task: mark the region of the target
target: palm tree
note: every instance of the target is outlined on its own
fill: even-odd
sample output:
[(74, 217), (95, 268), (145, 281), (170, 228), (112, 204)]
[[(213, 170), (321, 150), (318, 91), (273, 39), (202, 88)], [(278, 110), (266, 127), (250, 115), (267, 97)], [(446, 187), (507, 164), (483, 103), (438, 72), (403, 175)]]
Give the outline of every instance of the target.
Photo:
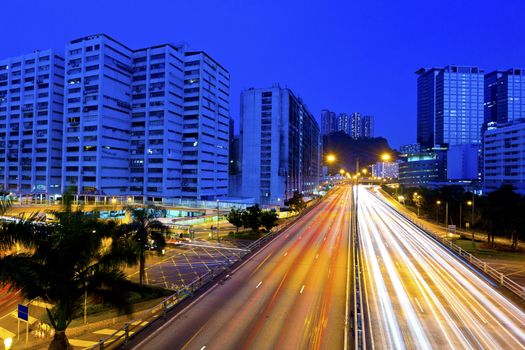
[[(132, 221), (130, 223), (121, 225), (120, 232), (120, 236), (121, 240), (126, 240), (134, 245), (135, 251), (135, 257), (138, 257), (139, 265), (139, 277), (140, 285), (143, 285), (145, 275), (146, 253), (150, 248), (160, 254), (166, 245), (165, 235), (168, 231), (168, 227), (157, 219), (160, 208), (156, 206), (151, 205), (145, 208), (136, 208), (130, 207), (126, 208), (131, 212)], [(129, 259), (134, 259), (131, 255)]]
[(0, 258), (0, 285), (6, 285), (15, 290), (19, 290), (28, 301), (37, 298), (55, 306), (46, 309), (50, 324), (55, 330), (55, 334), (48, 348), (54, 350), (72, 349), (65, 333), (67, 328), (73, 319), (82, 309), (85, 296), (99, 300), (127, 313), (132, 312), (127, 292), (132, 284), (125, 276), (120, 268), (125, 264), (130, 262), (130, 247), (123, 242), (111, 239), (117, 225), (110, 221), (102, 222), (95, 217), (89, 218), (85, 216), (80, 207), (72, 210), (71, 195), (64, 195), (64, 210), (54, 213), (57, 219), (56, 223), (46, 224), (34, 220), (35, 215), (19, 221), (2, 224), (0, 230), (0, 249), (7, 250), (18, 244), (22, 247), (21, 251)]

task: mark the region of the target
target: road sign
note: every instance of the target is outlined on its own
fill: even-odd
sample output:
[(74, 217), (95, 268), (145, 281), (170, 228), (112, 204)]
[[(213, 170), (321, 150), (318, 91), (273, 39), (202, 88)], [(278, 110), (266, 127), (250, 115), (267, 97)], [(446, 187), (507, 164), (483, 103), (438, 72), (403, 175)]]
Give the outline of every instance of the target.
[(27, 322), (28, 320), (28, 306), (22, 305), (23, 304), (18, 304), (18, 317), (19, 319)]

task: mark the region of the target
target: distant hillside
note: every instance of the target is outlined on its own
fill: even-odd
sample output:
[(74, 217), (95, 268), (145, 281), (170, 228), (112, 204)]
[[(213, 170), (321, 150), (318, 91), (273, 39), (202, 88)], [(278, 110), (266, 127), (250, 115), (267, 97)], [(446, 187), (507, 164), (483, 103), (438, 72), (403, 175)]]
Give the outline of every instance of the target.
[(356, 159), (359, 158), (359, 163), (361, 169), (368, 165), (381, 160), (381, 154), (388, 153), (395, 159), (397, 152), (390, 148), (386, 139), (381, 137), (355, 140), (342, 131), (323, 136), (323, 151), (325, 156), (328, 154), (334, 154), (338, 160), (330, 167), (330, 172), (334, 173), (343, 168), (348, 171), (355, 172)]

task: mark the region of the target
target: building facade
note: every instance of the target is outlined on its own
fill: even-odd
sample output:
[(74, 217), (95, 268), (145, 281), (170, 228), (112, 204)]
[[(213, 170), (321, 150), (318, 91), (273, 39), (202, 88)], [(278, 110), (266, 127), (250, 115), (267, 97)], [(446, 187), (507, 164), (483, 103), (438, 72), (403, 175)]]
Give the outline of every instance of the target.
[(454, 145), (449, 147), (447, 151), (447, 179), (450, 181), (477, 181), (480, 177), (480, 171), (479, 160), (481, 159), (480, 154), (480, 148), (478, 145), (467, 144), (463, 145)]
[(489, 128), (484, 135), (483, 153), (484, 157), (483, 162), (483, 170), (484, 174), (483, 189), (484, 192), (490, 192), (495, 190), (504, 184), (509, 184), (514, 186), (518, 193), (525, 195), (525, 119), (516, 119), (512, 122), (498, 124), (498, 127)]
[(409, 154), (403, 162), (399, 163), (399, 183), (410, 186), (424, 186), (433, 182), (441, 182), (446, 181), (446, 150), (432, 150), (413, 154)]
[(400, 146), (399, 151), (402, 154), (407, 154), (405, 155), (418, 153), (421, 151), (421, 147), (420, 144), (416, 143), (414, 144), (408, 144)]
[(242, 196), (255, 198), (256, 201), (264, 205), (283, 205), (285, 200), (293, 196), (294, 192), (307, 193), (313, 192), (318, 184), (320, 172), (320, 133), (319, 128), (313, 116), (308, 110), (302, 100), (296, 97), (291, 90), (276, 86), (266, 89), (249, 89), (242, 92), (241, 99), (241, 161), (242, 169), (241, 192)]
[(326, 109), (323, 109), (321, 113), (321, 135), (327, 135), (329, 134), (337, 131), (337, 117), (335, 112), (330, 111)]
[(214, 200), (228, 195), (228, 177), (230, 102), (230, 75), (228, 71), (206, 53), (201, 51), (185, 51), (184, 56), (185, 60), (184, 83), (184, 119), (182, 172), (183, 176), (182, 197), (206, 200)]
[(481, 130), (484, 117), (484, 71), (476, 67), (448, 66), (444, 68), (421, 69), (416, 72), (418, 76), (417, 91), (417, 141), (423, 149), (435, 147), (445, 147), (450, 145), (467, 144), (481, 144)]
[(183, 136), (182, 132), (184, 123), (183, 109), (184, 63), (183, 48), (170, 45), (162, 45), (134, 51), (132, 55), (133, 70), (131, 87), (132, 91), (131, 133), (130, 154), (130, 176), (129, 193), (135, 195), (145, 195), (149, 197), (182, 197), (182, 150)]
[(17, 57), (0, 60), (0, 190), (17, 194), (50, 195), (60, 193), (62, 153), (62, 139), (64, 92), (64, 59), (52, 50), (44, 50)]
[(372, 165), (372, 176), (376, 177), (396, 179), (399, 177), (399, 162), (376, 162), (376, 163)]
[(337, 115), (336, 122), (336, 131), (340, 131), (344, 132), (349, 135), (351, 134), (351, 116), (346, 113), (341, 113)]
[(105, 35), (94, 35), (71, 41), (66, 47), (66, 60), (64, 118), (64, 137), (62, 179), (62, 191), (70, 188), (77, 194), (125, 194), (129, 192), (129, 166), (131, 119), (132, 50)]
[(361, 113), (355, 112), (351, 114), (350, 121), (350, 126), (349, 135), (354, 139), (360, 139), (369, 138), (373, 137), (373, 117), (368, 115), (361, 115)]
[(510, 69), (508, 70), (500, 70), (494, 71), (485, 75), (485, 89), (484, 122), (485, 126), (492, 122), (503, 123), (510, 122), (525, 117), (525, 70), (521, 69)]
[[(0, 134), (3, 127), (13, 129), (7, 136), (15, 135), (15, 129), (24, 140), (6, 140), (5, 159), (12, 159), (6, 170), (0, 172), (5, 178), (4, 187), (14, 192), (33, 193), (40, 191), (51, 194), (71, 189), (77, 194), (108, 195), (131, 195), (152, 199), (164, 197), (211, 200), (228, 195), (229, 112), (229, 72), (203, 51), (191, 51), (184, 45), (162, 45), (134, 50), (102, 33), (73, 40), (66, 45), (65, 60), (51, 51), (0, 61), (0, 119), (5, 105), (5, 125), (0, 121)], [(27, 118), (37, 116), (34, 122), (14, 125), (10, 119), (23, 119), (19, 112), (10, 113), (11, 109), (26, 112)], [(32, 150), (28, 149), (30, 136), (36, 139), (31, 145), (40, 145)], [(15, 175), (15, 171), (35, 172), (34, 176), (26, 173)], [(10, 69), (14, 65), (15, 71), (16, 76), (11, 77)], [(22, 82), (21, 87), (10, 86)]]

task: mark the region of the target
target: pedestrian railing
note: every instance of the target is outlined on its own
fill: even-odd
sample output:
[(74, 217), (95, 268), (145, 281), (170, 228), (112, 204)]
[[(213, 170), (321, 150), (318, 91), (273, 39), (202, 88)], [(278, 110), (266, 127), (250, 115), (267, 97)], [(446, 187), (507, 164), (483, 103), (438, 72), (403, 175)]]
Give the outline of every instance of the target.
[(519, 284), (487, 264), (487, 262), (481, 260), (454, 243), (443, 235), (427, 226), (423, 220), (414, 217), (400, 210), (390, 203), (385, 202), (398, 213), (407, 219), (420, 229), (442, 244), (455, 254), (490, 277), (500, 285), (517, 295), (521, 299), (525, 300), (525, 287)]
[(269, 242), (282, 231), (290, 226), (307, 213), (320, 201), (318, 201), (311, 205), (300, 214), (295, 217), (295, 219), (278, 226), (252, 243), (240, 252), (238, 256), (228, 260), (226, 264), (212, 269), (178, 290), (177, 292), (163, 300), (162, 302), (149, 309), (144, 311), (134, 320), (126, 323), (110, 335), (102, 339), (95, 345), (88, 349), (94, 350), (117, 349), (125, 346), (129, 341), (132, 335), (141, 331), (157, 320), (166, 318), (168, 313), (185, 299), (191, 296), (201, 288), (214, 280), (218, 276), (225, 273), (235, 264), (243, 259), (248, 255), (253, 253), (265, 245)]

